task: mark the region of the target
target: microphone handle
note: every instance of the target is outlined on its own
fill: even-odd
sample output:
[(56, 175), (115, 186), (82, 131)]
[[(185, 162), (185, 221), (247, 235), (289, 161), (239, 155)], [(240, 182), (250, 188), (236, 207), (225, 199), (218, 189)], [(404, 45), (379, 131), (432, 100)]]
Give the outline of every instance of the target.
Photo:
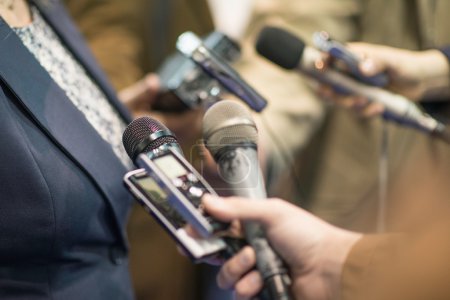
[(264, 287), (259, 296), (262, 300), (288, 300), (292, 299), (290, 292), (291, 281), (283, 262), (269, 244), (267, 239), (260, 224), (255, 222), (248, 221), (243, 223), (244, 231), (247, 241), (255, 251), (257, 268), (263, 279)]
[[(246, 146), (225, 148), (217, 160), (221, 174), (232, 190), (234, 195), (246, 198), (256, 202), (267, 198), (264, 185), (264, 180), (260, 169), (255, 145), (247, 147)], [(290, 295), (290, 287), (291, 281), (283, 261), (273, 249), (267, 239), (263, 228), (260, 223), (251, 221), (245, 221), (243, 225), (246, 240), (255, 251), (257, 268), (264, 280), (264, 289), (260, 297), (266, 300), (284, 300), (293, 299)]]

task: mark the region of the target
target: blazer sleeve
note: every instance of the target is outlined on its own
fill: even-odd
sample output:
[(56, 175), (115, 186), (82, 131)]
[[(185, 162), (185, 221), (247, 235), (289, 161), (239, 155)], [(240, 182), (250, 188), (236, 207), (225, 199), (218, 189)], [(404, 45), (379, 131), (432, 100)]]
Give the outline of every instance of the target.
[(450, 63), (450, 45), (448, 46), (447, 46), (440, 48), (440, 50), (446, 57), (449, 61)]
[(450, 293), (450, 287), (448, 283), (450, 272), (450, 225), (448, 220), (436, 223), (421, 231), (413, 234), (369, 235), (362, 238), (351, 250), (342, 271), (341, 292), (341, 300), (373, 300), (378, 299), (393, 300), (446, 299)]

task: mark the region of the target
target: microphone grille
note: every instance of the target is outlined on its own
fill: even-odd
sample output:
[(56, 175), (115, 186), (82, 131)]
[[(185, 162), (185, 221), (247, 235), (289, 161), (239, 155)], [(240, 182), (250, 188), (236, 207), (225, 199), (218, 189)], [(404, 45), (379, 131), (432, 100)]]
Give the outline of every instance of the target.
[[(178, 144), (176, 137), (171, 132), (168, 128), (159, 122), (149, 117), (142, 117), (132, 121), (124, 131), (122, 139), (124, 147), (130, 158), (134, 161), (139, 154), (149, 152), (159, 148), (160, 147), (165, 144)], [(150, 135), (158, 132), (163, 132), (161, 136), (154, 139), (149, 139)]]
[(237, 102), (229, 100), (224, 100), (214, 104), (205, 114), (203, 121), (203, 136), (206, 146), (213, 156), (215, 156), (222, 149), (229, 146), (234, 146), (242, 144), (253, 144), (256, 146), (258, 137), (257, 128), (250, 112), (245, 106)]
[(305, 46), (304, 42), (286, 30), (274, 27), (264, 27), (260, 33), (256, 45), (256, 49), (258, 53), (267, 59), (283, 68), (290, 70), (295, 68), (299, 65)]

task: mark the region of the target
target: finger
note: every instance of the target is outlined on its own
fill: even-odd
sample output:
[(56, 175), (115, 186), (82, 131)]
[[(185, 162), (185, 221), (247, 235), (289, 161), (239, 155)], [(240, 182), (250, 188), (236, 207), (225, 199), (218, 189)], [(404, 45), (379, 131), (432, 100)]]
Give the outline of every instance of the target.
[(292, 209), (293, 205), (285, 201), (274, 199), (270, 199), (262, 201), (258, 200), (251, 200), (243, 198), (234, 197), (224, 198), (215, 197), (208, 194), (202, 197), (202, 199), (204, 206), (209, 213), (218, 219), (224, 221), (231, 221), (236, 219), (243, 220), (250, 220), (257, 221), (266, 225), (271, 224), (280, 214), (281, 216), (284, 211)]
[(359, 57), (361, 61), (359, 65), (359, 68), (362, 73), (367, 76), (372, 76), (388, 70), (388, 64), (385, 60), (385, 55), (383, 55), (384, 50), (382, 49), (385, 47), (373, 45), (369, 46), (364, 43), (349, 43), (347, 45), (350, 50)]
[(336, 98), (335, 103), (340, 106), (347, 109), (354, 109), (358, 107), (357, 102), (357, 97), (353, 96), (342, 96)]
[(368, 101), (367, 98), (361, 97), (362, 96), (345, 95), (337, 93), (331, 86), (322, 85), (318, 91), (319, 96), (324, 100), (331, 103), (335, 104), (347, 109), (354, 108), (361, 108), (366, 106)]
[(235, 286), (236, 300), (253, 299), (254, 295), (255, 297), (263, 287), (263, 279), (258, 271), (254, 270), (245, 275), (241, 280), (239, 280)]
[(159, 77), (155, 74), (151, 73), (132, 85), (120, 91), (118, 95), (121, 100), (127, 105), (135, 106), (138, 105), (148, 106), (153, 104), (160, 89), (160, 84)]
[(367, 106), (361, 111), (361, 115), (368, 118), (380, 115), (381, 114), (384, 112), (384, 107), (382, 104), (378, 103), (371, 103), (371, 104)]
[(331, 86), (323, 84), (321, 84), (318, 86), (317, 93), (322, 99), (326, 101), (333, 102), (336, 97), (338, 97)]
[(386, 67), (384, 64), (377, 62), (371, 58), (367, 58), (367, 59), (362, 60), (359, 66), (360, 71), (366, 76), (373, 76), (385, 71)]
[(157, 74), (151, 73), (145, 76), (145, 83), (146, 83), (149, 90), (150, 91), (156, 92), (160, 90), (161, 85), (160, 80)]
[(204, 238), (189, 224), (185, 226), (184, 229), (187, 234), (193, 238), (198, 239)]
[(229, 289), (235, 286), (238, 281), (249, 271), (255, 266), (256, 262), (256, 258), (254, 250), (250, 246), (246, 246), (237, 254), (231, 258), (223, 265), (218, 274), (217, 279), (217, 283), (220, 288), (225, 289)]

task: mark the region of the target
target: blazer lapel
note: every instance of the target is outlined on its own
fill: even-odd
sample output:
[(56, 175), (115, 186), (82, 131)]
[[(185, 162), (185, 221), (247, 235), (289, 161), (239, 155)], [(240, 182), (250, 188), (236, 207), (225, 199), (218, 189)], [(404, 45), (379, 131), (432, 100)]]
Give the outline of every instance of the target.
[[(87, 174), (97, 186), (111, 208), (115, 217), (116, 224), (122, 239), (125, 243), (125, 237), (123, 226), (130, 203), (130, 196), (122, 185), (122, 177), (127, 171), (114, 154), (110, 145), (103, 140), (82, 114), (71, 102), (66, 95), (51, 78), (8, 25), (0, 17), (0, 78), (16, 96), (18, 101), (36, 123), (51, 140)], [(82, 63), (88, 62), (92, 58), (79, 54), (84, 52), (79, 45), (78, 55), (83, 56)], [(91, 75), (96, 81), (97, 72), (91, 70)], [(64, 15), (59, 15), (59, 19), (64, 20)], [(124, 109), (123, 116), (128, 115)], [(62, 23), (68, 22), (65, 19)]]

